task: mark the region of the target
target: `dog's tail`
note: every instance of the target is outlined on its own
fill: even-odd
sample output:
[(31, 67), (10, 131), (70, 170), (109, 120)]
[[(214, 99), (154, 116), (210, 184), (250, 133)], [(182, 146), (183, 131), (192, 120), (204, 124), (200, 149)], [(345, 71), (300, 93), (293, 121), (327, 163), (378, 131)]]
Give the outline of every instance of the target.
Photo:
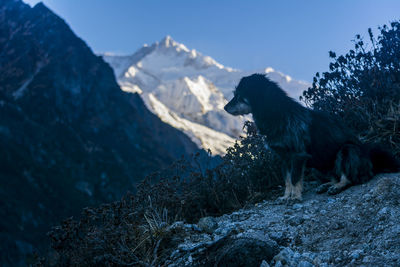
[(343, 174), (352, 184), (358, 184), (368, 182), (375, 174), (383, 173), (400, 172), (400, 162), (391, 152), (380, 145), (372, 144), (349, 143), (344, 145), (338, 153), (335, 164), (336, 173), (340, 178)]
[(383, 173), (387, 173), (400, 172), (400, 160), (395, 157), (393, 153), (392, 153), (387, 149), (377, 144), (369, 144), (368, 147), (370, 159), (373, 167), (373, 170), (372, 170), (374, 174)]

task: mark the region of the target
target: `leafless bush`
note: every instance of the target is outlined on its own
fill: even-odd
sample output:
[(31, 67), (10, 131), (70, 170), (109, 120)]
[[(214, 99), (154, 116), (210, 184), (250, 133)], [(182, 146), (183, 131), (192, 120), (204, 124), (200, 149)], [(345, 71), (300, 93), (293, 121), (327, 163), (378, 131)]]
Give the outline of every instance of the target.
[(176, 162), (167, 169), (150, 175), (138, 186), (135, 194), (127, 194), (122, 200), (109, 204), (105, 204), (96, 208), (86, 208), (79, 219), (69, 218), (53, 229), (49, 234), (55, 256), (43, 259), (37, 264), (69, 266), (153, 266), (161, 264), (183, 238), (177, 230), (170, 227), (175, 221), (195, 222), (203, 216), (217, 216), (238, 209), (267, 197), (276, 195), (275, 187), (280, 184), (279, 160), (273, 153), (265, 148), (264, 137), (257, 135), (254, 126), (250, 123), (246, 123), (247, 137), (243, 138), (227, 151), (220, 164), (214, 168), (206, 168), (207, 162), (200, 159), (200, 154), (194, 155), (192, 160), (182, 159)]

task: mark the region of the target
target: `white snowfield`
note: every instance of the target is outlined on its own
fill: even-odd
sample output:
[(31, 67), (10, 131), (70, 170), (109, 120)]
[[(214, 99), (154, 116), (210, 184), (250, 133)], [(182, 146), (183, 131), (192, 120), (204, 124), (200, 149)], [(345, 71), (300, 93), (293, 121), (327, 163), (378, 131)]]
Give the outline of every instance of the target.
[(199, 147), (211, 150), (213, 154), (224, 155), (226, 150), (243, 131), (243, 123), (251, 118), (250, 116), (242, 117), (235, 117), (224, 111), (223, 107), (232, 96), (233, 90), (242, 77), (255, 73), (266, 73), (268, 77), (277, 82), (292, 97), (297, 99), (310, 84), (302, 81), (297, 81), (288, 76), (269, 68), (255, 71), (242, 71), (223, 66), (210, 57), (205, 56), (193, 49), (189, 50), (185, 45), (176, 42), (168, 35), (159, 42), (154, 43), (150, 46), (145, 45), (132, 55), (122, 56), (107, 54), (102, 55), (105, 61), (111, 65), (123, 91), (140, 93), (148, 108), (165, 122), (187, 134)]

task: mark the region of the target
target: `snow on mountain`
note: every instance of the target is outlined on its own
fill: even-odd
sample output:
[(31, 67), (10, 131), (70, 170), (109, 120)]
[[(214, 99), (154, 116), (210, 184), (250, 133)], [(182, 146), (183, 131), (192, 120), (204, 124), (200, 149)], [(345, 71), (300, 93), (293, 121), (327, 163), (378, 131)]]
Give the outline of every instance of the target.
[(202, 148), (209, 149), (215, 154), (224, 154), (226, 150), (243, 131), (242, 127), (245, 120), (249, 120), (251, 116), (233, 117), (222, 109), (231, 97), (234, 88), (242, 77), (257, 72), (266, 74), (288, 92), (289, 96), (297, 99), (310, 84), (302, 81), (297, 81), (288, 76), (269, 68), (255, 71), (243, 71), (223, 66), (210, 57), (203, 55), (194, 49), (190, 50), (184, 45), (173, 40), (169, 35), (150, 46), (145, 45), (132, 55), (122, 56), (107, 54), (101, 56), (112, 66), (122, 90), (129, 92), (135, 92), (141, 95), (148, 108), (165, 122), (183, 131), (197, 144)]
[(221, 155), (226, 152), (226, 148), (234, 144), (234, 139), (222, 133), (209, 128), (201, 124), (190, 121), (179, 116), (174, 112), (170, 110), (151, 93), (142, 95), (146, 104), (151, 107), (151, 110), (161, 118), (165, 122), (178, 129), (182, 131), (186, 134), (200, 147), (207, 149), (211, 149), (212, 153)]

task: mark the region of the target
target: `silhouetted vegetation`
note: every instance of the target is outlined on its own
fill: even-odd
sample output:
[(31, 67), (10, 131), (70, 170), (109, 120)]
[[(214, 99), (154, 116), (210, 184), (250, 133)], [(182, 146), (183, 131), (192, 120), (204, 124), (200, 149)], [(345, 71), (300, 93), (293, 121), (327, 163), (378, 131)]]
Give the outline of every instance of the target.
[[(150, 265), (162, 262), (182, 240), (179, 234), (180, 228), (171, 227), (174, 222), (181, 221), (192, 223), (205, 216), (218, 216), (239, 209), (268, 197), (275, 197), (278, 191), (273, 189), (281, 183), (279, 162), (275, 154), (265, 148), (264, 136), (258, 136), (251, 123), (246, 123), (248, 135), (228, 150), (226, 155), (218, 166), (212, 169), (208, 169), (200, 154), (195, 155), (192, 161), (184, 159), (177, 161), (166, 170), (149, 175), (138, 187), (136, 194), (128, 194), (120, 201), (94, 208), (86, 208), (79, 220), (72, 218), (65, 220), (61, 225), (54, 228), (49, 234), (52, 241), (52, 247), (55, 251), (52, 264), (88, 266), (109, 265)], [(51, 264), (49, 257), (45, 262)]]
[(400, 132), (399, 128), (400, 118), (400, 21), (379, 28), (379, 35), (375, 38), (371, 29), (368, 30), (369, 41), (367, 44), (360, 35), (356, 35), (354, 42), (354, 48), (345, 55), (338, 56), (333, 52), (328, 53), (332, 61), (329, 66), (329, 71), (321, 74), (317, 73), (313, 81), (312, 87), (303, 93), (303, 99), (307, 105), (319, 110), (323, 110), (341, 116), (347, 124), (358, 133), (363, 140), (371, 142), (380, 142), (392, 147), (396, 154), (400, 156)]

